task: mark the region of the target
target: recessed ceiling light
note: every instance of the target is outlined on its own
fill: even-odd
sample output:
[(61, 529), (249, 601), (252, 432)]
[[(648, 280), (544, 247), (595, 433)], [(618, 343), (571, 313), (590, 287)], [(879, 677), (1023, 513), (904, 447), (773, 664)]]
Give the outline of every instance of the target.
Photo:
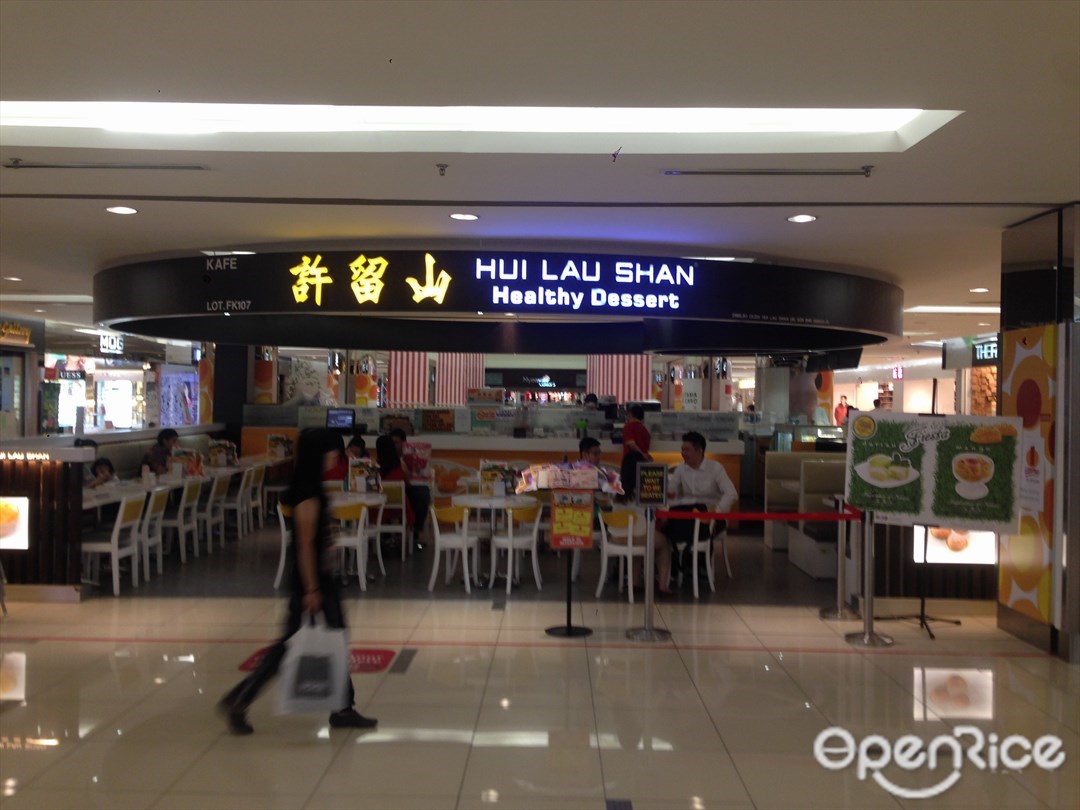
[(137, 209), (126, 206), (115, 206), (106, 208), (107, 212), (120, 215), (132, 215), (137, 213)]
[(787, 221), (800, 224), (810, 223), (811, 222), (816, 221), (817, 217), (809, 214), (799, 214), (787, 218)]
[(752, 263), (756, 260), (752, 258), (727, 256), (689, 256), (685, 259), (699, 261), (720, 261), (727, 262)]
[(449, 215), (451, 219), (462, 221), (474, 221), (480, 219), (477, 215), (465, 213), (456, 213)]
[(203, 255), (215, 257), (220, 256), (251, 255), (255, 255), (255, 251), (237, 250), (204, 250), (200, 251)]
[(482, 311), (478, 311), (475, 313), (479, 316), (483, 316), (484, 314), (484, 312)]
[(38, 309), (34, 309), (34, 312), (37, 313), (45, 313), (47, 310), (39, 308)]
[(987, 293), (990, 291), (989, 288), (983, 287), (977, 287), (973, 288), (969, 288), (969, 292), (974, 293)]
[(977, 326), (982, 327), (988, 327), (992, 325), (991, 323), (987, 322), (979, 322), (978, 321)]
[(6, 277), (3, 277), (3, 280), (7, 281), (16, 282), (20, 282), (24, 280), (21, 277), (10, 276)]

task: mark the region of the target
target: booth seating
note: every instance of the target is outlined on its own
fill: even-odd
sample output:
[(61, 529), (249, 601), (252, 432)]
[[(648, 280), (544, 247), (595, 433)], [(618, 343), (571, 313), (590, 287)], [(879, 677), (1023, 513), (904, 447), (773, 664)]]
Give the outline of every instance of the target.
[[(815, 579), (835, 579), (837, 574), (837, 535), (839, 523), (833, 522), (800, 522), (787, 524), (789, 561)], [(800, 479), (797, 503), (797, 510), (804, 513), (834, 511), (827, 502), (830, 497), (844, 491), (846, 464), (845, 460), (834, 456), (827, 460), (805, 459), (800, 466)]]
[[(766, 512), (793, 512), (798, 510), (803, 461), (812, 461), (843, 462), (843, 457), (833, 453), (803, 452), (781, 452), (771, 451), (766, 453), (765, 466), (764, 508)], [(776, 551), (786, 550), (788, 546), (788, 525), (782, 521), (766, 521), (764, 525), (764, 542), (766, 547)], [(811, 511), (822, 511), (816, 507)], [(843, 491), (842, 482), (840, 489), (835, 491)]]
[[(156, 443), (154, 439), (140, 439), (131, 441), (108, 442), (101, 440), (97, 449), (97, 458), (108, 458), (113, 465), (117, 476), (121, 479), (137, 478), (140, 474), (142, 460), (151, 447)], [(194, 450), (205, 457), (209, 455), (209, 443), (211, 439), (210, 434), (194, 434), (181, 436), (177, 447)]]

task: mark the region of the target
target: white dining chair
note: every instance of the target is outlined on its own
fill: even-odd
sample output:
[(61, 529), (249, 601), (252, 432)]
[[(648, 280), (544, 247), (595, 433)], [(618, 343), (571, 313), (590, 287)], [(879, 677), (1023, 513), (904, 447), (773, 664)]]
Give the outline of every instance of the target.
[(400, 540), (402, 562), (406, 559), (410, 545), (408, 535), (405, 483), (401, 481), (382, 481), (382, 491), (386, 498), (386, 503), (382, 506), (379, 530), (380, 535), (390, 534), (398, 536)]
[(120, 560), (131, 558), (132, 588), (138, 587), (138, 562), (140, 525), (146, 499), (145, 493), (141, 491), (124, 497), (120, 502), (115, 522), (111, 530), (95, 532), (85, 537), (81, 543), (85, 581), (96, 585), (99, 581), (100, 556), (109, 555), (114, 596), (120, 596)]
[[(342, 531), (336, 536), (333, 544), (335, 548), (342, 550), (342, 569), (347, 571), (345, 556), (349, 551), (355, 555), (357, 576), (362, 591), (366, 591), (367, 571), (370, 543), (373, 538), (377, 539), (375, 528), (369, 524), (369, 510), (364, 504), (356, 503), (334, 507), (334, 517), (342, 522)], [(380, 553), (378, 559), (382, 575), (385, 576), (385, 570)]]
[(699, 598), (699, 558), (704, 555), (706, 573), (711, 592), (715, 592), (715, 582), (714, 543), (719, 542), (721, 551), (729, 579), (734, 579), (726, 545), (727, 534), (726, 530), (712, 536), (716, 521), (708, 521), (696, 520), (689, 552), (692, 560), (691, 571), (694, 599)]
[(150, 577), (150, 562), (151, 550), (156, 549), (157, 557), (157, 572), (160, 576), (163, 572), (163, 520), (168, 502), (170, 491), (169, 487), (156, 487), (150, 491), (140, 525), (139, 540), (143, 564), (143, 577), (147, 582)]
[(287, 521), (287, 517), (291, 517), (291, 508), (284, 505), (279, 501), (276, 505), (276, 512), (278, 517), (280, 530), (280, 551), (278, 567), (274, 582), (274, 589), (277, 590), (280, 586), (284, 571), (289, 547), (292, 541), (292, 532)]
[(263, 504), (263, 489), (267, 466), (263, 464), (257, 464), (252, 469), (252, 474), (249, 484), (245, 513), (248, 532), (254, 532), (256, 520), (260, 529), (264, 527)]
[[(233, 514), (236, 526), (238, 539), (245, 536), (250, 511), (249, 506), (251, 483), (254, 472), (254, 468), (247, 468), (242, 471), (237, 488), (233, 491), (226, 494), (221, 503), (221, 508), (224, 515)], [(224, 530), (222, 539), (224, 543)]]
[(200, 532), (205, 537), (208, 553), (213, 553), (213, 531), (215, 526), (220, 529), (220, 544), (223, 549), (225, 545), (225, 515), (223, 507), (223, 501), (228, 492), (231, 476), (222, 475), (214, 478), (205, 502), (196, 509), (196, 517)]
[[(633, 558), (638, 557), (645, 559), (645, 526), (643, 516), (631, 510), (617, 510), (600, 513), (601, 539), (601, 557), (600, 576), (595, 596), (600, 597), (607, 578), (608, 562), (613, 558), (619, 559), (619, 587), (620, 593), (626, 581), (629, 601), (634, 602), (632, 580)], [(614, 542), (615, 539), (623, 539), (626, 543)]]
[[(469, 507), (450, 506), (431, 509), (434, 544), (434, 560), (428, 590), (432, 591), (435, 584), (441, 559), (444, 553), (448, 556), (445, 565), (445, 582), (449, 582), (456, 568), (459, 552), (463, 563), (466, 593), (471, 593), (471, 575), (469, 564), (469, 554), (473, 554), (473, 572), (477, 571), (479, 563), (479, 544), (477, 536), (469, 534)], [(444, 530), (443, 526), (454, 526), (451, 531)]]
[(186, 554), (187, 536), (191, 535), (194, 557), (199, 557), (198, 527), (196, 513), (202, 482), (198, 480), (190, 480), (184, 485), (179, 502), (175, 510), (162, 518), (161, 525), (163, 529), (171, 529), (175, 533), (179, 546), (180, 551), (181, 563), (186, 563)]
[(489, 588), (493, 585), (500, 551), (507, 551), (507, 580), (506, 593), (510, 594), (519, 555), (526, 553), (531, 554), (534, 579), (538, 590), (542, 590), (542, 580), (539, 569), (537, 554), (538, 539), (542, 514), (542, 505), (537, 503), (532, 506), (515, 509), (507, 508), (506, 531), (494, 534), (491, 539), (491, 558), (489, 576)]

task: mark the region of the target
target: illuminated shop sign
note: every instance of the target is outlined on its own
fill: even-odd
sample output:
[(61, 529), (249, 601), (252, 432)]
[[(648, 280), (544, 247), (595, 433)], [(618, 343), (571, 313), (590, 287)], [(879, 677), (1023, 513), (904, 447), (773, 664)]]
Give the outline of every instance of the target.
[(99, 337), (99, 349), (102, 354), (118, 355), (122, 355), (124, 351), (124, 339), (122, 335), (110, 334), (101, 334)]
[[(259, 344), (285, 325), (281, 317), (305, 319), (304, 330), (340, 332), (340, 324), (324, 318), (373, 317), (348, 325), (351, 340), (368, 340), (373, 332), (403, 346), (424, 342), (413, 330), (390, 334), (379, 318), (445, 319), (438, 338), (448, 350), (480, 350), (468, 347), (534, 345), (543, 328), (528, 321), (505, 321), (506, 328), (480, 330), (472, 318), (495, 319), (519, 314), (537, 320), (567, 316), (583, 319), (582, 330), (605, 333), (591, 338), (596, 351), (612, 352), (605, 340), (634, 354), (642, 347), (685, 349), (733, 339), (751, 344), (799, 340), (810, 346), (810, 331), (826, 342), (849, 338), (838, 333), (848, 329), (878, 337), (902, 332), (903, 291), (894, 285), (851, 274), (777, 265), (755, 267), (753, 275), (726, 262), (628, 254), (437, 250), (383, 250), (361, 245), (351, 250), (310, 249), (229, 257), (169, 259), (110, 267), (94, 277), (94, 320), (119, 331), (194, 339), (240, 339)], [(620, 323), (591, 328), (585, 319), (609, 319)], [(771, 334), (779, 326), (797, 328), (799, 336)], [(718, 337), (715, 325), (723, 322), (727, 331)], [(223, 316), (242, 316), (243, 326)], [(468, 315), (469, 321), (446, 317)]]
[(974, 344), (972, 347), (972, 365), (977, 366), (996, 365), (999, 358), (999, 344), (996, 338), (994, 340)]
[[(381, 305), (385, 289), (388, 299), (408, 295), (413, 305), (428, 301), (440, 307), (444, 305), (453, 284), (462, 293), (449, 299), (450, 307), (465, 294), (471, 307), (520, 312), (570, 311), (575, 312), (604, 312), (629, 309), (643, 314), (679, 311), (684, 297), (693, 292), (697, 270), (695, 262), (661, 260), (627, 260), (610, 257), (579, 257), (484, 255), (464, 258), (458, 254), (450, 255), (453, 273), (447, 269), (447, 263), (431, 253), (423, 253), (423, 270), (417, 269), (416, 254), (384, 254), (370, 257), (362, 252), (347, 262), (323, 254), (303, 255), (289, 269), (289, 286), (295, 306), (305, 308), (329, 306), (333, 303), (327, 286), (340, 282), (348, 285), (352, 306)], [(245, 300), (208, 300), (207, 311), (248, 311), (250, 305)]]

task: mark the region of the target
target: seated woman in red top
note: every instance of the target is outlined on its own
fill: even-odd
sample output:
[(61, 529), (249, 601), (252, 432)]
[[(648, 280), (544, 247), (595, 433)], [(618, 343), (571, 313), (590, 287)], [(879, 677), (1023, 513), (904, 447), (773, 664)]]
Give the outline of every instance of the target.
[[(376, 458), (380, 475), (381, 481), (406, 481), (406, 474), (393, 439), (388, 435), (380, 435), (376, 441)], [(407, 525), (411, 528), (414, 524), (414, 515), (412, 506), (407, 497), (405, 501)]]

